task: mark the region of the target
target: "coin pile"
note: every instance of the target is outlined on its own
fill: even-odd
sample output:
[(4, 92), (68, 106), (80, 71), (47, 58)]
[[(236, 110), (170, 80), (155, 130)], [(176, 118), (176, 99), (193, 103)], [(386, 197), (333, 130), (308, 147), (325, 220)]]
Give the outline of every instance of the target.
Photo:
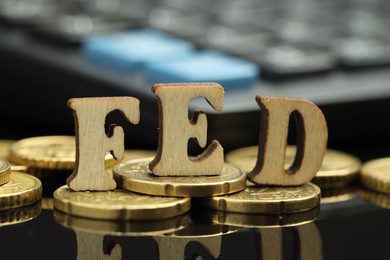
[[(360, 172), (361, 162), (358, 158), (352, 155), (339, 151), (328, 149), (325, 154), (321, 167), (314, 177), (311, 182), (319, 186), (321, 189), (338, 188), (344, 187), (357, 180)], [(258, 147), (256, 146), (250, 146), (232, 151), (226, 155), (226, 161), (242, 169), (246, 172), (249, 173), (253, 168), (257, 159)], [(296, 146), (288, 145), (286, 150), (285, 167), (287, 168), (294, 162), (296, 151)]]
[[(362, 165), (361, 160), (351, 154), (331, 149), (327, 149), (321, 167), (312, 180), (311, 183), (316, 185), (321, 188), (321, 203), (332, 203), (347, 200), (352, 198), (357, 194), (357, 190), (354, 184), (358, 179)], [(251, 146), (234, 150), (226, 154), (226, 162), (236, 166), (248, 173), (252, 170), (257, 160), (258, 146)], [(297, 147), (289, 144), (286, 149), (285, 160), (285, 167), (286, 169), (291, 166), (295, 158)]]
[(14, 171), (11, 170), (11, 166), (7, 160), (0, 160), (0, 226), (9, 225), (26, 221), (35, 217), (40, 213), (40, 201), (42, 194), (42, 186), (40, 180), (32, 176), (27, 174)]
[[(12, 169), (26, 173), (39, 179), (42, 183), (43, 189), (42, 207), (45, 209), (52, 209), (52, 195), (55, 189), (65, 184), (65, 180), (71, 173), (75, 165), (75, 136), (40, 136), (20, 140), (13, 143), (10, 146), (8, 158), (12, 165)], [(115, 162), (116, 162), (112, 156), (108, 155), (106, 159), (108, 167), (112, 167)]]

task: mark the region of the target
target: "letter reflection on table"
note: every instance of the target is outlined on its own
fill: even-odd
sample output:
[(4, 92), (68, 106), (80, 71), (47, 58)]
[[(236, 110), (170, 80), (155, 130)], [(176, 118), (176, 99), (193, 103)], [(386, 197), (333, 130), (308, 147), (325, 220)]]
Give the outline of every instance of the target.
[(87, 260), (91, 259), (100, 260), (118, 260), (122, 259), (122, 249), (120, 245), (115, 243), (109, 245), (107, 254), (103, 247), (104, 235), (100, 234), (96, 234), (79, 231), (73, 230), (76, 234), (77, 244), (77, 260)]
[(165, 236), (155, 236), (154, 238), (158, 245), (159, 249), (159, 260), (183, 259), (187, 259), (187, 255), (185, 258), (185, 253), (187, 245), (191, 242), (197, 242), (204, 246), (208, 251), (209, 254), (214, 258), (218, 258), (221, 252), (222, 236), (238, 231), (241, 228), (227, 226), (216, 224), (197, 224), (193, 225), (189, 225), (188, 227)]
[[(297, 259), (304, 260), (323, 260), (322, 241), (319, 231), (316, 226), (312, 221), (311, 223), (293, 227), (296, 235), (294, 241), (294, 250), (297, 256)], [(282, 238), (282, 228), (258, 228), (261, 237), (260, 250), (260, 259), (265, 260), (279, 260), (283, 259)]]
[(206, 247), (206, 248), (215, 259), (220, 255), (221, 245), (221, 235), (216, 237), (198, 238), (188, 238), (166, 237), (157, 237), (153, 238), (157, 241), (159, 248), (159, 259), (162, 260), (180, 259), (184, 259), (185, 249), (188, 243), (196, 241)]

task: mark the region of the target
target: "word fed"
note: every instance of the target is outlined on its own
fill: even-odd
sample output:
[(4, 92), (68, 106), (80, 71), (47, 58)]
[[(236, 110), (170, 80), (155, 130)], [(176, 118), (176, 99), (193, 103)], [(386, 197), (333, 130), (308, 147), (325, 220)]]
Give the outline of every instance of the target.
[[(256, 100), (261, 110), (261, 119), (259, 135), (259, 148), (257, 161), (255, 167), (248, 175), (249, 180), (257, 184), (287, 186), (300, 185), (310, 181), (320, 168), (326, 149), (328, 132), (325, 119), (320, 109), (312, 103), (306, 100), (282, 97), (256, 96)], [(159, 111), (159, 137), (157, 153), (154, 159), (150, 162), (149, 167), (153, 174), (157, 176), (196, 176), (219, 175), (222, 171), (224, 163), (223, 148), (219, 142), (214, 139), (207, 147), (207, 117), (202, 111), (195, 111), (190, 121), (188, 117), (188, 106), (190, 101), (197, 97), (204, 97), (216, 111), (222, 111), (224, 100), (224, 90), (222, 86), (216, 83), (174, 83), (172, 84), (154, 84), (152, 90), (158, 99)], [(104, 127), (106, 115), (115, 110), (119, 110), (130, 123), (135, 125), (139, 123), (140, 117), (139, 100), (133, 97), (97, 97), (95, 98), (76, 98), (68, 100), (68, 105), (74, 112), (76, 131), (76, 165), (74, 171), (67, 181), (68, 186), (75, 191), (93, 190), (100, 191), (116, 189), (116, 183), (112, 176), (105, 169), (105, 155), (109, 150), (116, 160), (122, 160), (124, 153), (124, 132), (122, 127), (113, 125), (107, 136)], [(295, 116), (297, 131), (297, 151), (294, 162), (287, 170), (284, 170), (289, 120), (291, 115)], [(187, 147), (189, 138), (195, 138), (201, 147), (206, 149), (199, 155), (194, 157), (187, 156)]]

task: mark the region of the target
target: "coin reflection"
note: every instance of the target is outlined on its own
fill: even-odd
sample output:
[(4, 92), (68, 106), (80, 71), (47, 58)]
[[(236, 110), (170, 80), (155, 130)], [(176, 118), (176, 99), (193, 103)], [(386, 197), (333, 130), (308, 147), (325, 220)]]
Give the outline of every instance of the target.
[(104, 241), (105, 235), (99, 234), (95, 234), (87, 232), (79, 231), (75, 231), (76, 235), (77, 249), (77, 255), (76, 260), (103, 259), (110, 259), (114, 260), (118, 259), (122, 259), (122, 247), (117, 243), (111, 240), (108, 247), (104, 248)]
[(39, 201), (35, 203), (34, 204), (22, 207), (15, 208), (4, 210), (0, 210), (0, 227), (4, 226), (13, 225), (29, 221), (33, 219), (39, 215), (41, 211), (41, 201)]
[(356, 186), (346, 186), (348, 187), (337, 188), (321, 189), (321, 204), (325, 204), (336, 203), (347, 201), (352, 199), (356, 197), (358, 193), (358, 187)]
[(184, 229), (162, 236), (153, 237), (158, 244), (160, 260), (181, 259), (194, 259), (189, 256), (185, 256), (186, 248), (189, 243), (194, 242), (201, 244), (213, 258), (217, 258), (221, 252), (221, 246), (222, 236), (238, 231), (240, 228), (217, 224), (192, 224)]
[(94, 219), (79, 217), (64, 213), (55, 209), (54, 208), (53, 213), (55, 221), (60, 224), (75, 231), (90, 232), (88, 233), (122, 236), (136, 236), (157, 235), (161, 235), (179, 230), (185, 228), (189, 223), (189, 213), (172, 218), (149, 221), (113, 221)]
[(386, 194), (366, 189), (361, 189), (359, 192), (359, 194), (362, 198), (368, 202), (373, 204), (379, 207), (386, 209), (390, 209), (390, 194)]
[(199, 220), (232, 226), (243, 227), (259, 228), (272, 227), (285, 227), (296, 226), (311, 222), (317, 219), (320, 213), (320, 206), (315, 208), (307, 211), (297, 213), (283, 214), (251, 214), (237, 213), (222, 211), (211, 210), (203, 209), (199, 210), (194, 214), (194, 218)]
[[(294, 237), (293, 241), (294, 251), (294, 255), (298, 255), (298, 259), (317, 259), (315, 260), (323, 259), (322, 240), (318, 229), (314, 222), (310, 222), (305, 224), (293, 227)], [(260, 259), (265, 260), (279, 260), (283, 259), (283, 231), (286, 229), (280, 228), (259, 228), (258, 231), (260, 238), (260, 242), (259, 251)]]

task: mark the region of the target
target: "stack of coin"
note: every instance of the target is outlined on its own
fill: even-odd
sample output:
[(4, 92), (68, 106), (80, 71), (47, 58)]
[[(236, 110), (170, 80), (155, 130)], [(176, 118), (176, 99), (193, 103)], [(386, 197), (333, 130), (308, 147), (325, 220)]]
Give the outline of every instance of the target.
[[(39, 136), (20, 140), (13, 143), (10, 148), (9, 159), (12, 164), (13, 162), (12, 168), (16, 170), (25, 172), (40, 179), (43, 185), (44, 199), (43, 207), (48, 209), (52, 208), (51, 198), (54, 190), (65, 184), (66, 178), (71, 174), (75, 164), (75, 155), (76, 151), (75, 144), (75, 136)], [(112, 167), (116, 161), (111, 155), (107, 155), (106, 159), (107, 167)]]
[[(84, 229), (87, 225), (91, 231), (95, 228), (107, 227), (106, 232), (110, 233), (131, 235), (136, 234), (143, 234), (150, 233), (155, 234), (159, 232), (164, 233), (184, 227), (183, 223), (188, 224), (188, 216), (184, 215), (191, 209), (191, 202), (190, 198), (185, 198), (143, 195), (119, 188), (112, 191), (96, 192), (98, 191), (73, 191), (65, 185), (55, 190), (53, 196), (55, 209), (57, 210), (56, 219), (61, 224), (78, 229), (80, 229), (79, 223), (83, 223)], [(128, 160), (141, 158), (155, 155), (156, 151), (140, 150), (125, 150), (124, 160)], [(117, 223), (125, 223), (122, 221), (131, 221), (124, 225), (116, 226), (113, 221), (120, 221)]]
[(11, 170), (11, 166), (8, 162), (4, 160), (0, 160), (0, 212), (2, 212), (0, 215), (9, 216), (9, 212), (3, 212), (1, 211), (18, 208), (26, 206), (33, 204), (37, 202), (41, 199), (42, 193), (42, 186), (40, 180), (34, 177), (24, 173), (16, 172)]
[(114, 176), (119, 186), (127, 190), (145, 194), (162, 196), (183, 197), (199, 197), (223, 195), (237, 192), (242, 190), (245, 188), (246, 174), (240, 170), (227, 164), (226, 163), (221, 174), (220, 175), (202, 176), (197, 176), (165, 177), (155, 176), (149, 169), (148, 165), (153, 158), (144, 158), (132, 160), (116, 165), (113, 169)]
[[(352, 155), (339, 151), (328, 149), (325, 154), (321, 167), (311, 182), (317, 185), (321, 188), (338, 188), (347, 186), (358, 178), (361, 166), (361, 161), (356, 157)], [(232, 151), (226, 155), (226, 162), (230, 163), (242, 169), (248, 174), (254, 167), (257, 159), (258, 151), (258, 146), (251, 146)], [(296, 152), (296, 146), (288, 145), (286, 151), (285, 165), (287, 169), (293, 163)]]

